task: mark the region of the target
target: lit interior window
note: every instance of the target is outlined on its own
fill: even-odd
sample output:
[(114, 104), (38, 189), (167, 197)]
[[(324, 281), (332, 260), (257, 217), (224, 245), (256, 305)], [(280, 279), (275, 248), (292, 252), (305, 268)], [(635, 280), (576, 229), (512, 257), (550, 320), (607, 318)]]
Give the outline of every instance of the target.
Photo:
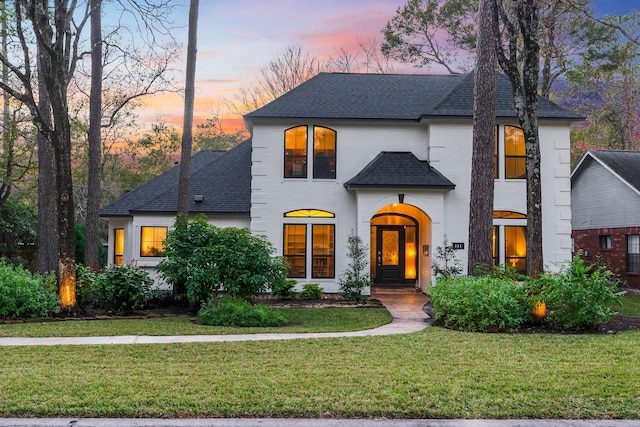
[(307, 178), (307, 126), (298, 126), (285, 131), (284, 178)]
[(505, 126), (505, 178), (510, 179), (526, 179), (526, 153), (524, 135), (522, 129), (511, 126)]
[(331, 278), (335, 277), (335, 255), (334, 230), (335, 226), (331, 224), (329, 225), (312, 225), (312, 265), (313, 263), (312, 274), (312, 278)]
[(332, 129), (316, 126), (314, 129), (314, 152), (313, 177), (317, 179), (336, 179), (336, 132)]
[(302, 210), (297, 210), (284, 213), (284, 217), (288, 217), (290, 218), (294, 217), (315, 218), (334, 218), (336, 214), (326, 211), (322, 210), (310, 209), (300, 209)]
[(116, 265), (120, 265), (124, 263), (124, 229), (120, 228), (114, 230), (114, 256), (113, 263)]
[(145, 227), (141, 227), (141, 233), (140, 256), (143, 257), (153, 257), (160, 256), (161, 252), (164, 247), (164, 242), (166, 239), (167, 231), (167, 227), (153, 227), (147, 226)]
[(293, 278), (302, 278), (306, 277), (306, 225), (302, 224), (284, 224), (284, 245), (283, 254), (288, 266), (288, 277)]

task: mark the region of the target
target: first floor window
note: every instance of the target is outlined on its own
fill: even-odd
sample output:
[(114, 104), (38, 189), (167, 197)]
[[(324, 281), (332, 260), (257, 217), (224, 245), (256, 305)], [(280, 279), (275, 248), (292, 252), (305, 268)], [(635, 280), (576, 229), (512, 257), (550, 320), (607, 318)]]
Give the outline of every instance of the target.
[(144, 226), (141, 229), (140, 256), (143, 257), (155, 257), (160, 256), (162, 250), (163, 250), (168, 228), (166, 227)]
[(334, 241), (335, 235), (334, 230), (335, 226), (331, 224), (327, 225), (312, 225), (312, 278), (331, 278), (335, 277), (335, 246)]
[(526, 251), (526, 226), (505, 226), (504, 229), (505, 240), (504, 244), (505, 248), (505, 263), (512, 266), (520, 273), (526, 273), (527, 268)]
[(627, 272), (632, 273), (640, 273), (640, 235), (627, 235)]
[(304, 278), (306, 275), (306, 225), (302, 224), (284, 224), (284, 247), (283, 254), (288, 266), (288, 277), (293, 278)]
[(124, 229), (120, 228), (114, 230), (114, 246), (113, 263), (116, 265), (120, 265), (124, 263)]
[(600, 241), (600, 249), (607, 250), (607, 249), (611, 249), (611, 236), (609, 235), (603, 235), (599, 237)]

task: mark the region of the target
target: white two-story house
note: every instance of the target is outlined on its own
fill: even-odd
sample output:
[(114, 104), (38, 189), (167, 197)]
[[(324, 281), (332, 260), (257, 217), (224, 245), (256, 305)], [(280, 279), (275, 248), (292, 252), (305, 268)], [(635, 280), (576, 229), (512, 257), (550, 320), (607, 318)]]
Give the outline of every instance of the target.
[[(318, 283), (328, 292), (339, 292), (338, 279), (349, 265), (347, 239), (352, 233), (359, 236), (370, 252), (370, 274), (376, 285), (425, 289), (431, 283), (435, 250), (447, 243), (455, 245), (457, 257), (466, 270), (471, 173), (473, 90), (473, 75), (405, 75), (322, 73), (245, 117), (252, 139), (227, 152), (206, 152), (195, 155), (191, 191), (193, 213), (204, 212), (215, 225), (249, 227), (252, 233), (265, 235), (289, 264), (289, 276), (303, 283)], [(494, 263), (509, 263), (523, 272), (526, 268), (526, 193), (525, 146), (513, 106), (510, 83), (500, 75), (498, 85), (495, 163), (486, 165), (495, 172), (494, 219)], [(110, 223), (110, 262), (133, 262), (150, 269), (158, 262), (157, 251), (167, 230), (173, 225), (177, 202), (177, 167), (103, 208), (102, 217)], [(571, 258), (571, 230), (569, 134), (571, 125), (582, 118), (541, 97), (539, 108), (542, 174), (544, 264), (554, 270)]]

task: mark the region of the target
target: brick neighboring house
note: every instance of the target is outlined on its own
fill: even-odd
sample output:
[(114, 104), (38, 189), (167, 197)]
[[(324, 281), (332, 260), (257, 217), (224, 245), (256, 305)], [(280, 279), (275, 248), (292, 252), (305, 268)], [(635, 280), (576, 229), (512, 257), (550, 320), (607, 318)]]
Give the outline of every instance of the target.
[(590, 150), (584, 154), (571, 175), (572, 189), (571, 195), (572, 215), (572, 233), (575, 251), (582, 251), (585, 260), (593, 262), (600, 258), (619, 274), (630, 288), (640, 289), (640, 152), (624, 151)]

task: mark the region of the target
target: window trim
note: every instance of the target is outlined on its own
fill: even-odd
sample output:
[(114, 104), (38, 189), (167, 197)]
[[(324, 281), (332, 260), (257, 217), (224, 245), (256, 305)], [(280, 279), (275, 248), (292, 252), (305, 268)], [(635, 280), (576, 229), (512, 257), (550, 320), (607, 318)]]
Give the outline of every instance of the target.
[[(114, 228), (114, 234), (113, 257), (113, 265), (120, 265), (124, 264), (124, 239), (125, 237), (124, 228)], [(122, 251), (120, 254), (118, 251), (120, 246)], [(121, 236), (118, 235), (121, 234)]]
[[(524, 139), (524, 133), (522, 128), (518, 126), (504, 125), (503, 128), (504, 163), (504, 180), (521, 180), (526, 179), (527, 174), (526, 165), (527, 158), (526, 153), (526, 142)], [(508, 155), (506, 146), (507, 142), (507, 128), (511, 128), (519, 130), (522, 134), (523, 139), (523, 143), (525, 147), (525, 155)], [(524, 159), (524, 176), (520, 176), (516, 177), (507, 176), (507, 159)]]
[[(335, 180), (337, 175), (336, 173), (337, 167), (337, 130), (324, 126), (314, 125), (312, 131), (313, 129), (313, 179), (324, 180)], [(316, 152), (316, 130), (320, 129), (332, 132), (333, 134), (333, 141), (334, 145), (333, 150), (333, 159), (331, 159), (331, 156), (327, 156), (327, 160), (328, 164), (326, 165), (329, 169), (328, 170), (330, 176), (318, 176), (318, 171), (319, 167), (318, 156), (326, 150)], [(332, 172), (330, 166), (331, 164), (331, 160), (333, 160), (333, 170)]]
[[(312, 268), (311, 277), (315, 279), (331, 279), (335, 278), (335, 224), (311, 224), (311, 256)], [(315, 232), (316, 227), (331, 227), (331, 234), (330, 238), (331, 242), (331, 253), (328, 255), (320, 255), (316, 253), (316, 248), (317, 246), (315, 240), (316, 233)], [(325, 276), (316, 274), (316, 262), (321, 260), (327, 260), (326, 265), (330, 265), (330, 274)]]
[[(308, 179), (308, 160), (309, 154), (308, 139), (309, 125), (297, 125), (284, 130), (283, 141), (283, 177), (286, 179)], [(304, 127), (304, 158), (299, 162), (302, 169), (301, 174), (298, 176), (294, 174), (293, 166), (297, 163), (291, 160), (292, 165), (290, 174), (287, 169), (289, 157), (293, 158), (295, 156), (287, 154), (287, 133)]]
[[(163, 243), (166, 238), (168, 231), (168, 226), (154, 226), (150, 225), (148, 226), (140, 226), (140, 249), (139, 253), (141, 258), (149, 258), (160, 257), (159, 251), (161, 251), (164, 247)], [(143, 242), (145, 242), (143, 239), (144, 230), (149, 228), (157, 230), (160, 229), (165, 229), (165, 238), (161, 241), (154, 240), (151, 242), (160, 242), (160, 248), (154, 247), (150, 247), (150, 251), (154, 249), (159, 253), (150, 255), (143, 255)], [(154, 232), (154, 238), (156, 237)]]
[[(307, 254), (308, 250), (307, 237), (308, 230), (307, 224), (291, 223), (283, 223), (283, 257), (286, 261), (289, 257), (298, 258), (302, 258), (304, 266), (302, 275), (291, 275), (291, 272), (289, 268), (287, 270), (287, 277), (290, 278), (303, 279), (307, 277)], [(289, 254), (287, 248), (287, 226), (296, 227), (304, 227), (303, 237), (304, 235), (304, 249), (302, 254)]]

